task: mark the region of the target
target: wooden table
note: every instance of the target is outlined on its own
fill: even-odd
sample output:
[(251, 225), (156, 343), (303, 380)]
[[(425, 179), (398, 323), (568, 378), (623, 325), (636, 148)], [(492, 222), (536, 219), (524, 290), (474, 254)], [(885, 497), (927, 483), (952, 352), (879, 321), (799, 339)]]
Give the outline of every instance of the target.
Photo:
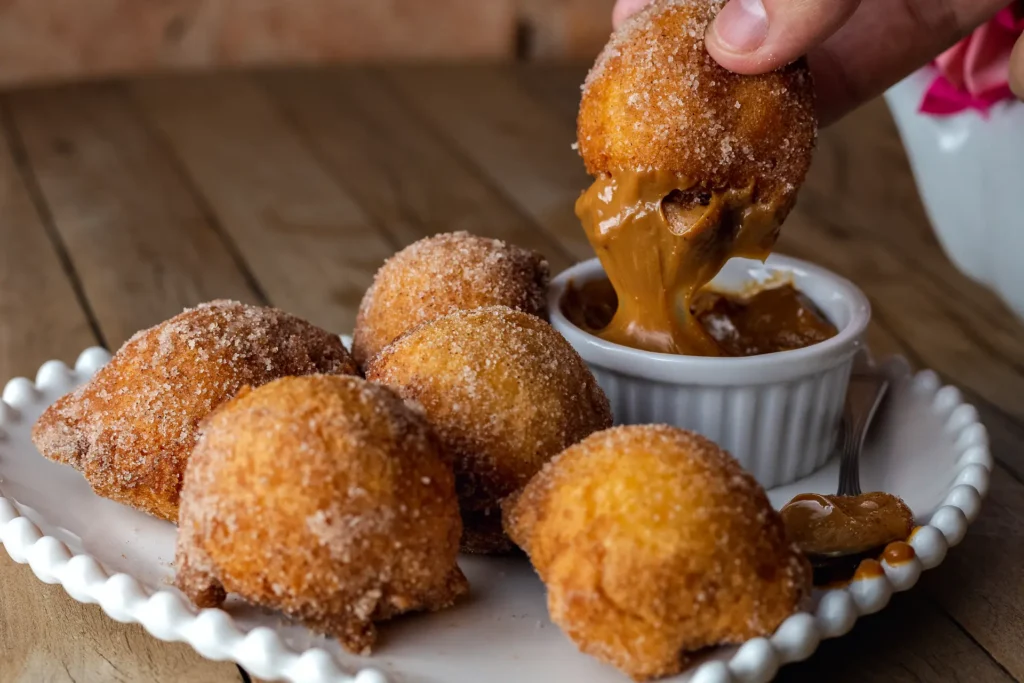
[[(80, 350), (97, 342), (114, 349), (134, 332), (216, 296), (277, 305), (333, 330), (350, 331), (359, 301), (380, 261), (409, 242), (437, 232), (464, 229), (543, 250), (556, 271), (591, 254), (571, 207), (588, 180), (571, 148), (581, 67), (427, 67), (389, 70), (346, 70), (189, 77), (26, 91), (0, 95), (0, 378), (32, 373), (48, 358), (72, 361)], [(901, 145), (884, 105), (877, 101), (822, 134), (815, 165), (779, 249), (820, 263), (853, 279), (868, 293), (876, 313), (869, 340), (878, 354), (900, 353), (961, 387), (983, 414), (999, 464), (982, 516), (945, 563), (879, 615), (863, 619), (850, 636), (825, 643), (810, 661), (784, 669), (782, 681), (1022, 681), (1024, 671), (1024, 327), (993, 295), (957, 272), (940, 250), (924, 215)], [(160, 643), (137, 626), (117, 625), (94, 606), (82, 606), (0, 554), (0, 681), (237, 681), (249, 678), (233, 664), (206, 662), (185, 645)]]

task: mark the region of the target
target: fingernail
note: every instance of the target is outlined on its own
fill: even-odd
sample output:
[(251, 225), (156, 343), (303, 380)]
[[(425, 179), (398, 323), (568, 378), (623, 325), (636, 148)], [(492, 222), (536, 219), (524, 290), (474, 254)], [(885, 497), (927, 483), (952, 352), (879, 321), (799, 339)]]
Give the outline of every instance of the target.
[(721, 45), (731, 51), (738, 53), (747, 53), (755, 51), (764, 43), (768, 33), (768, 15), (761, 0), (730, 0), (720, 12), (715, 20), (713, 28)]

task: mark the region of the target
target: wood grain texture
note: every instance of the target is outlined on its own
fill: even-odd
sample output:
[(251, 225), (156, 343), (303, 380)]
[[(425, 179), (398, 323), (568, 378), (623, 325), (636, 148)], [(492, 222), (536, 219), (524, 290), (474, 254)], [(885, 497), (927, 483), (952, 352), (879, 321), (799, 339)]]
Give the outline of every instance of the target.
[(146, 81), (133, 89), (148, 118), (166, 138), (167, 147), (189, 174), (207, 203), (273, 303), (339, 334), (353, 329), (357, 307), (378, 266), (399, 247), (334, 179), (308, 145), (298, 135), (265, 90), (252, 79), (237, 76)]
[(73, 362), (79, 352), (96, 341), (88, 319), (77, 302), (75, 290), (66, 276), (59, 256), (38, 213), (24, 178), (19, 172), (6, 133), (0, 129), (0, 378), (0, 386), (13, 376), (33, 376), (42, 363), (52, 358)]
[(848, 636), (824, 642), (810, 660), (782, 668), (777, 683), (863, 683), (877, 681), (881, 683), (929, 683), (943, 681), (974, 681), (990, 683), (1012, 683), (1015, 679), (990, 658), (984, 649), (965, 636), (956, 624), (917, 591), (895, 595), (883, 613), (862, 618)]
[(7, 97), (14, 125), (27, 154), (27, 170), (34, 176), (59, 237), (71, 255), (86, 295), (108, 342), (115, 349), (139, 329), (147, 328), (180, 312), (183, 308), (220, 297), (258, 303), (258, 299), (179, 172), (167, 158), (119, 86), (92, 86), (49, 90), (35, 90)]
[(550, 232), (575, 259), (589, 258), (593, 254), (574, 213), (574, 203), (589, 182), (581, 161), (570, 148), (575, 139), (574, 125), (555, 116), (523, 88), (512, 73), (484, 67), (465, 67), (453, 68), (423, 67), (392, 72), (388, 75), (407, 97), (410, 105), (446, 135), (448, 141), (473, 161), (494, 184), (500, 187), (539, 225)]
[(514, 73), (516, 78), (531, 95), (541, 102), (566, 124), (573, 125), (577, 117), (582, 93), (581, 89), (589, 68), (575, 63), (548, 65), (526, 64), (517, 66)]
[[(185, 645), (160, 643), (138, 626), (121, 625), (108, 618), (97, 606), (86, 606), (71, 599), (61, 587), (42, 584), (26, 566), (16, 564), (5, 552), (0, 552), (0, 682), (100, 683), (110, 681), (194, 681), (198, 683), (228, 683), (242, 680), (234, 665), (207, 661)], [(0, 386), (15, 375), (33, 376), (40, 364), (54, 357), (72, 363), (81, 350), (98, 342), (55, 247), (55, 235), (51, 240), (34, 204), (33, 193), (17, 166), (25, 167), (25, 159), (14, 160), (6, 132), (0, 132), (0, 379)]]
[(138, 625), (119, 624), (104, 614), (99, 606), (79, 603), (70, 598), (61, 587), (42, 584), (26, 566), (16, 564), (4, 553), (0, 553), (0, 584), (3, 588), (3, 598), (0, 602), (0, 681), (11, 683), (134, 683), (145, 681), (203, 683), (241, 683), (243, 678), (234, 664), (203, 659), (188, 644), (159, 642)]
[(993, 473), (991, 491), (981, 514), (960, 546), (950, 552), (943, 565), (922, 577), (921, 589), (968, 632), (1003, 667), (1018, 680), (1024, 680), (1024, 594), (1024, 486), (1001, 467)]
[(502, 193), (486, 180), (473, 162), (444, 143), (434, 130), (412, 112), (404, 100), (374, 71), (348, 69), (328, 72), (290, 72), (268, 76), (265, 80), (294, 125), (330, 171), (382, 229), (403, 245), (440, 232), (465, 230), (537, 250), (547, 256), (555, 273), (575, 262), (554, 239), (538, 227)]

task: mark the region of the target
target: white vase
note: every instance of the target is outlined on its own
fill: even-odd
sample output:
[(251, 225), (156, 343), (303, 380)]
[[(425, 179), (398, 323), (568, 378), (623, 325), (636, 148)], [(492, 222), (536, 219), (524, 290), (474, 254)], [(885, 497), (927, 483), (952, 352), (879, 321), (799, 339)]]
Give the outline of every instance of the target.
[(903, 140), (924, 205), (939, 240), (952, 261), (966, 274), (996, 291), (1020, 316), (1024, 318), (1024, 268), (1021, 263), (1024, 252), (1024, 104), (1014, 101), (1000, 103), (991, 109), (987, 120), (978, 111), (966, 111), (952, 116), (938, 117), (919, 113), (919, 104), (937, 72), (930, 66), (917, 72), (889, 90), (885, 96)]

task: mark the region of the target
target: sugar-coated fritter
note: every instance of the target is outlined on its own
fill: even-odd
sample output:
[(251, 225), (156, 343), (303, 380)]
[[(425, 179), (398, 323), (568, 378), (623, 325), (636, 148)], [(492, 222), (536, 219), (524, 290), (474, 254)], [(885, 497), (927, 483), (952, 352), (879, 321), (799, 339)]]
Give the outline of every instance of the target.
[(457, 231), (423, 239), (407, 247), (392, 257), (381, 267), (361, 304), (354, 333), (353, 355), (361, 367), (388, 344), (418, 325), (456, 311), (495, 305), (503, 305), (542, 317), (546, 316), (546, 293), (549, 277), (548, 262), (538, 253), (497, 240)]
[(517, 495), (505, 500), (505, 525), (510, 537), (526, 551), (547, 588), (550, 616), (583, 650), (640, 680), (676, 674), (687, 666), (689, 654), (711, 646), (740, 643), (750, 638), (770, 634), (811, 594), (811, 567), (788, 539), (780, 517), (757, 482), (734, 459), (707, 439), (673, 427), (648, 425), (616, 428), (595, 434), (556, 457)]
[(493, 553), (509, 551), (512, 546), (502, 531), (499, 501), (523, 486), (551, 457), (595, 431), (611, 426), (611, 415), (608, 400), (577, 353), (546, 321), (503, 306), (454, 313), (422, 326), (391, 344), (369, 364), (367, 378), (390, 386), (402, 396), (420, 403), (447, 451), (453, 456), (464, 526), (463, 549), (470, 552)]
[(358, 370), (338, 337), (279, 310), (217, 300), (186, 311), (168, 321), (134, 336), (89, 383), (59, 400), (46, 411), (35, 426), (33, 436), (36, 447), (48, 459), (71, 465), (81, 471), (97, 494), (170, 521), (177, 521), (179, 492), (186, 464), (198, 437), (199, 422), (245, 386), (259, 386), (280, 377), (318, 373), (354, 374)]
[(374, 623), (407, 611), (444, 609), (469, 588), (456, 563), (461, 527), (452, 472), (425, 420), (389, 390), (355, 377), (313, 376), (283, 379), (242, 394), (218, 410), (206, 423), (185, 477), (176, 557), (177, 585), (199, 606), (216, 606), (230, 591), (258, 605), (282, 610), (317, 631), (334, 636), (351, 652), (367, 654), (377, 637)]
[(689, 190), (672, 196), (664, 205), (670, 222), (687, 221), (697, 206), (706, 206), (709, 194), (752, 188), (754, 204), (763, 208), (779, 224), (792, 206), (810, 164), (817, 130), (813, 81), (803, 60), (770, 73), (756, 76), (738, 75), (723, 68), (705, 51), (704, 36), (708, 26), (726, 0), (657, 0), (628, 21), (614, 34), (585, 81), (578, 121), (578, 145), (588, 172), (597, 177), (624, 172), (668, 171), (686, 179)]

